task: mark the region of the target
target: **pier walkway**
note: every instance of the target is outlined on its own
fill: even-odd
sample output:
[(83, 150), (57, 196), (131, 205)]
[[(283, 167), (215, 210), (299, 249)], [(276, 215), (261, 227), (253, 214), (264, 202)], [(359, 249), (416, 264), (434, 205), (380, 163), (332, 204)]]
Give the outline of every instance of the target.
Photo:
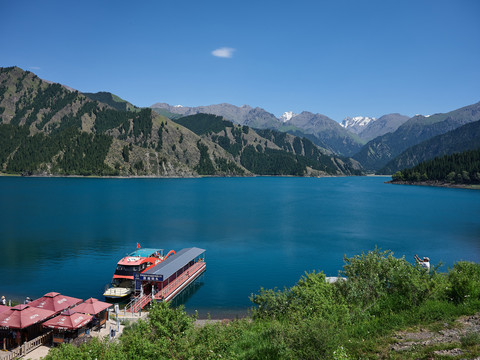
[(145, 294), (134, 299), (131, 304), (127, 305), (127, 312), (136, 313), (140, 311), (154, 299), (157, 301), (170, 301), (201, 275), (206, 270), (206, 263), (202, 260), (195, 263), (166, 285), (152, 296), (152, 294)]

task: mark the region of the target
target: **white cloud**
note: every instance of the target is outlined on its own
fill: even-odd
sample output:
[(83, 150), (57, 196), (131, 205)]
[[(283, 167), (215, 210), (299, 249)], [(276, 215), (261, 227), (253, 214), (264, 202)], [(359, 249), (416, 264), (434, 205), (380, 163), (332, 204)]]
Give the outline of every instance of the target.
[(233, 48), (224, 47), (215, 50), (211, 52), (213, 56), (224, 58), (232, 58), (233, 56), (233, 52), (236, 50)]

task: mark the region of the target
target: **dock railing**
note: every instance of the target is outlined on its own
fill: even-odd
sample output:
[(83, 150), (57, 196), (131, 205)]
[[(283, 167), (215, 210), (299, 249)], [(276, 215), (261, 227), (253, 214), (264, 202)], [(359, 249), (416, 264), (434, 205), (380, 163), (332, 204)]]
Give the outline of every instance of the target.
[(18, 347), (10, 351), (6, 354), (2, 356), (0, 353), (0, 360), (12, 360), (25, 355), (42, 345), (50, 341), (52, 336), (53, 330), (51, 330), (46, 333), (24, 343)]
[(202, 259), (194, 264), (190, 267), (178, 277), (162, 289), (155, 295), (155, 299), (159, 300), (163, 300), (169, 296), (175, 289), (185, 282), (186, 279), (190, 277), (195, 275), (199, 270), (205, 266), (205, 263)]
[(138, 299), (139, 298), (135, 297), (125, 306), (125, 311), (128, 312), (132, 312), (133, 314), (133, 309), (135, 304)]
[(152, 300), (152, 296), (150, 294), (146, 294), (137, 299), (137, 301), (132, 305), (131, 310), (132, 313), (137, 312), (138, 312), (146, 306)]

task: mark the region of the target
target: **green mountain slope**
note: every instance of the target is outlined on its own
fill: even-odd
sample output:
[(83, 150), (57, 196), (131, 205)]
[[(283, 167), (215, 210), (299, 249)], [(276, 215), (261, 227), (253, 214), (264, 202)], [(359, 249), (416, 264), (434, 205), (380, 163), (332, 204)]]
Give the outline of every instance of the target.
[(96, 101), (103, 103), (108, 105), (114, 109), (124, 111), (139, 111), (140, 109), (135, 106), (127, 101), (122, 99), (116, 95), (109, 92), (99, 92), (95, 93), (81, 93), (90, 99)]
[(417, 145), (411, 147), (391, 161), (383, 168), (377, 172), (380, 174), (392, 174), (399, 170), (412, 167), (422, 162), (441, 156), (476, 149), (480, 147), (480, 120), (472, 123), (464, 125), (456, 129), (434, 137)]
[[(108, 105), (91, 99), (76, 91), (70, 91), (58, 84), (51, 84), (40, 79), (32, 73), (14, 67), (0, 69), (0, 96), (2, 139), (0, 146), (2, 155), (0, 169), (7, 172), (30, 174), (84, 175), (195, 176), (199, 174), (195, 167), (200, 161), (202, 153), (197, 145), (200, 138), (188, 129), (173, 123), (166, 118), (156, 114), (149, 109), (138, 109), (134, 112), (116, 110)], [(231, 156), (222, 149), (215, 149), (214, 144), (206, 143), (210, 155), (230, 161)], [(225, 174), (220, 170), (215, 168), (216, 174)], [(89, 154), (90, 149), (94, 150), (95, 156)], [(246, 173), (243, 168), (239, 173)]]
[(418, 183), (421, 182), (434, 182), (458, 184), (480, 184), (480, 147), (478, 149), (447, 155), (423, 162), (412, 168), (402, 170), (395, 173), (392, 177), (393, 183), (400, 182)]
[(293, 117), (290, 121), (283, 124), (279, 129), (288, 132), (296, 136), (307, 137), (317, 145), (339, 154), (346, 156), (351, 156), (360, 150), (364, 143), (358, 136), (343, 128), (340, 124), (324, 115), (311, 113), (305, 111)]
[[(219, 146), (217, 141), (220, 136), (213, 133), (208, 122), (203, 125), (208, 131), (191, 130), (184, 126), (154, 112), (149, 108), (139, 109), (109, 93), (83, 94), (60, 85), (41, 80), (34, 74), (16, 67), (0, 68), (0, 171), (9, 173), (57, 175), (184, 176), (213, 175), (249, 175), (262, 173), (290, 175), (313, 175), (334, 174), (355, 173), (357, 169), (348, 166), (322, 169), (305, 161), (301, 162), (286, 151), (273, 144), (270, 150), (279, 152), (274, 157), (280, 159), (273, 168), (269, 163), (248, 169), (242, 165), (241, 157), (233, 155), (230, 147)], [(250, 143), (246, 138), (249, 127), (236, 127), (229, 123), (222, 126), (233, 137), (241, 134), (242, 149)], [(260, 147), (253, 147), (253, 154), (260, 157)], [(269, 142), (257, 134), (259, 142)]]
[(353, 160), (332, 155), (324, 150), (320, 149), (309, 140), (273, 130), (255, 130), (247, 126), (236, 125), (219, 116), (208, 114), (196, 114), (177, 119), (176, 122), (188, 128), (203, 138), (217, 144), (231, 154), (237, 162), (253, 173), (264, 175), (294, 175), (361, 174), (361, 167)]
[(418, 144), (433, 137), (455, 129), (463, 125), (480, 120), (480, 102), (448, 113), (442, 114), (436, 114), (428, 117), (422, 116), (415, 116), (399, 127), (395, 132), (386, 134), (376, 138), (367, 143), (353, 158), (360, 162), (365, 169), (373, 171), (381, 169), (390, 161), (410, 147)]

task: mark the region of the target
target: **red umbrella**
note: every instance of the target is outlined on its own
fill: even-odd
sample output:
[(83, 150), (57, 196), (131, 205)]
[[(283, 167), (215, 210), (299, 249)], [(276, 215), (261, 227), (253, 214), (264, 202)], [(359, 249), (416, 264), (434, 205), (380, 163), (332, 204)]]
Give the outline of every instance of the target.
[(72, 311), (81, 312), (87, 314), (97, 314), (108, 308), (112, 306), (112, 304), (102, 302), (94, 298), (91, 298), (76, 306), (72, 309)]
[(42, 324), (43, 327), (46, 327), (63, 330), (75, 330), (84, 326), (90, 322), (93, 318), (91, 315), (75, 312), (71, 310), (67, 310), (61, 314), (49, 320)]
[(50, 310), (58, 313), (66, 309), (82, 302), (82, 299), (75, 298), (67, 296), (62, 295), (59, 293), (51, 292), (44, 295), (44, 296), (29, 303), (30, 306), (42, 309)]
[(2, 313), (10, 309), (10, 307), (2, 305), (0, 305), (0, 313)]
[(22, 304), (11, 308), (8, 310), (0, 314), (0, 326), (10, 328), (18, 329), (22, 329), (44, 320), (48, 318), (54, 314), (54, 312), (49, 310), (41, 309)]

